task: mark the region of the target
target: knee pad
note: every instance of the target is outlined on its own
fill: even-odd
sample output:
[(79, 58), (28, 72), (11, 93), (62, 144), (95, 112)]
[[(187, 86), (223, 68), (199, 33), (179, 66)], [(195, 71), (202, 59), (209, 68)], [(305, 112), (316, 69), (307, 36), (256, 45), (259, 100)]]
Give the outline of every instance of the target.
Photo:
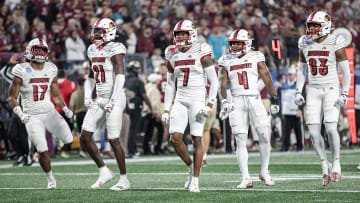
[(337, 123), (335, 122), (328, 122), (330, 123), (325, 123), (325, 126), (327, 134), (331, 136), (338, 135), (337, 127)]
[(259, 141), (263, 143), (269, 143), (270, 141), (270, 131), (269, 127), (265, 127), (261, 126), (263, 127), (257, 127), (256, 130), (258, 134), (259, 138)]
[(240, 147), (240, 146), (242, 147), (246, 147), (247, 142), (248, 134), (246, 134), (240, 133), (242, 134), (237, 134), (235, 135), (236, 141), (237, 146)]
[(321, 125), (319, 124), (309, 124), (308, 126), (311, 139), (313, 144), (319, 143), (322, 140), (320, 139), (321, 137), (320, 133), (321, 129)]

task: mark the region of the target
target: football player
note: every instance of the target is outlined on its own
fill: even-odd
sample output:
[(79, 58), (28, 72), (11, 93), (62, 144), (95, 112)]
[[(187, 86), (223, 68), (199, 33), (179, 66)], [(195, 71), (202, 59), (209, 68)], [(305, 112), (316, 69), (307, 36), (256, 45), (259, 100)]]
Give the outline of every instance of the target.
[[(183, 186), (191, 192), (200, 192), (199, 187), (198, 179), (200, 171), (203, 154), (201, 138), (206, 117), (210, 115), (212, 107), (216, 99), (218, 84), (218, 80), (212, 60), (212, 47), (205, 43), (197, 43), (197, 30), (194, 25), (190, 20), (181, 20), (176, 24), (173, 32), (175, 45), (171, 45), (165, 49), (165, 53), (168, 71), (167, 76), (167, 81), (165, 93), (164, 112), (162, 119), (165, 123), (169, 123), (169, 133), (171, 136), (171, 142), (177, 153), (189, 168), (189, 177)], [(190, 132), (192, 136), (194, 149), (193, 156), (194, 164), (191, 159), (182, 140), (184, 131), (188, 123), (190, 124)], [(206, 91), (205, 87), (206, 83), (206, 77), (211, 82), (207, 104), (205, 103)], [(175, 100), (170, 113), (169, 110), (175, 95)], [(175, 89), (175, 80), (177, 80), (177, 89)]]
[[(350, 77), (349, 64), (345, 50), (345, 41), (343, 37), (331, 34), (331, 18), (325, 11), (316, 11), (310, 14), (306, 22), (306, 28), (305, 35), (300, 38), (298, 43), (299, 51), (299, 71), (297, 72), (296, 103), (299, 105), (306, 103), (301, 93), (305, 82), (306, 70), (309, 70), (309, 83), (307, 91), (306, 110), (306, 122), (308, 126), (312, 142), (321, 162), (323, 176), (322, 185), (325, 186), (331, 182), (331, 178), (335, 182), (341, 180), (340, 153), (340, 140), (337, 128), (340, 107), (346, 106), (348, 92), (350, 85)], [(324, 120), (326, 131), (329, 136), (329, 141), (332, 154), (332, 163), (328, 162), (325, 150), (324, 141), (320, 133), (322, 116)], [(343, 75), (343, 84), (341, 89), (339, 81), (338, 69), (339, 67)]]
[[(52, 173), (47, 144), (45, 130), (50, 132), (61, 140), (67, 145), (73, 142), (72, 134), (68, 125), (62, 116), (56, 111), (54, 106), (50, 100), (50, 95), (52, 96), (55, 104), (63, 110), (67, 118), (73, 118), (73, 113), (66, 105), (60, 92), (57, 81), (57, 68), (55, 64), (47, 62), (49, 50), (47, 43), (43, 39), (35, 38), (27, 44), (25, 55), (27, 62), (18, 64), (12, 70), (13, 77), (9, 93), (9, 103), (14, 112), (25, 125), (29, 138), (36, 148), (39, 154), (39, 162), (41, 167), (48, 177), (48, 184), (47, 188), (56, 188), (56, 181)], [(20, 92), (22, 100), (23, 108), (22, 110), (17, 101)]]
[[(265, 63), (265, 56), (259, 51), (253, 51), (251, 46), (252, 40), (248, 32), (243, 29), (239, 29), (232, 32), (228, 40), (229, 45), (229, 54), (223, 56), (218, 60), (219, 65), (222, 69), (221, 92), (222, 99), (221, 104), (221, 111), (219, 115), (222, 120), (229, 116), (229, 120), (232, 131), (236, 138), (237, 147), (236, 152), (238, 163), (242, 173), (242, 182), (236, 187), (239, 189), (249, 188), (254, 187), (248, 171), (248, 154), (246, 145), (248, 137), (248, 129), (250, 121), (255, 124), (256, 131), (259, 137), (259, 141), (260, 153), (262, 161), (261, 166), (261, 170), (259, 176), (260, 180), (264, 181), (266, 185), (273, 185), (275, 184), (270, 175), (268, 169), (270, 154), (270, 122), (268, 114), (262, 102), (258, 86), (258, 79), (260, 75), (271, 97), (271, 102), (270, 111), (271, 115), (277, 114), (279, 111), (278, 101), (275, 88), (267, 67)], [(226, 89), (229, 82), (232, 102), (226, 100), (227, 96)]]
[[(125, 81), (124, 72), (124, 57), (126, 53), (126, 48), (122, 43), (114, 42), (116, 31), (116, 27), (114, 22), (107, 18), (99, 18), (93, 26), (91, 36), (92, 43), (88, 49), (87, 54), (91, 62), (91, 69), (88, 77), (84, 84), (85, 92), (85, 106), (89, 107), (85, 116), (81, 134), (81, 140), (86, 147), (89, 154), (96, 164), (99, 169), (100, 174), (97, 180), (91, 187), (93, 189), (98, 189), (114, 177), (113, 172), (105, 166), (104, 162), (101, 157), (96, 145), (92, 139), (93, 133), (105, 122), (108, 134), (108, 138), (115, 155), (120, 172), (120, 181), (109, 189), (114, 190), (126, 190), (131, 187), (126, 174), (125, 159), (124, 151), (120, 144), (119, 140), (122, 123), (122, 116), (126, 103), (126, 99), (123, 87)], [(95, 101), (92, 98), (92, 92), (95, 86), (97, 97)]]

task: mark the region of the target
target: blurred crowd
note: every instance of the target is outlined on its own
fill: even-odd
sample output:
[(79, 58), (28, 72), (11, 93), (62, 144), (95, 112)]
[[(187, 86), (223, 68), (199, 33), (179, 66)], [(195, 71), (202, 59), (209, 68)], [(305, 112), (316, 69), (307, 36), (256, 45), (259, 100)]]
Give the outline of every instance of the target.
[[(305, 20), (312, 11), (319, 10), (325, 10), (332, 16), (332, 28), (345, 27), (352, 33), (352, 46), (355, 50), (355, 69), (360, 69), (360, 14), (360, 0), (208, 0), (136, 0), (132, 1), (124, 0), (58, 0), (0, 0), (0, 59), (1, 67), (9, 62), (10, 53), (23, 53), (28, 41), (36, 37), (44, 38), (50, 47), (49, 60), (53, 62), (68, 75), (68, 79), (73, 80), (73, 86), (77, 81), (77, 88), (81, 90), (81, 76), (86, 73), (88, 67), (86, 51), (91, 42), (89, 36), (93, 23), (100, 17), (106, 17), (115, 21), (118, 30), (116, 40), (124, 43), (127, 47), (127, 55), (126, 64), (135, 58), (139, 58), (136, 68), (140, 69), (136, 74), (144, 83), (144, 91), (138, 94), (147, 94), (154, 106), (158, 99), (163, 102), (163, 86), (166, 79), (166, 67), (164, 63), (164, 49), (173, 42), (173, 26), (181, 19), (188, 19), (194, 22), (198, 29), (198, 41), (209, 43), (213, 48), (215, 62), (222, 55), (227, 53), (227, 38), (234, 29), (242, 28), (248, 30), (254, 40), (253, 47), (264, 53), (270, 70), (278, 73), (278, 88), (282, 85), (281, 81), (285, 81), (286, 77), (279, 72), (286, 72), (292, 64), (296, 63), (298, 59), (298, 38), (304, 34)], [(154, 113), (150, 113), (146, 107), (142, 110), (141, 123), (136, 127), (136, 132), (142, 139), (136, 141), (145, 154), (170, 152), (167, 148), (167, 130), (159, 121), (161, 113), (161, 105)], [(222, 148), (223, 138), (220, 132), (224, 132), (225, 125), (213, 123), (211, 130), (213, 138), (210, 142), (214, 148)], [(231, 151), (234, 147), (230, 136), (226, 140), (227, 144), (226, 151)], [(279, 122), (273, 121), (273, 132), (282, 132)], [(279, 40), (280, 46), (280, 54), (275, 50), (272, 44), (275, 40)], [(156, 143), (156, 138), (146, 137), (146, 133), (158, 133), (157, 145), (148, 143)], [(123, 124), (128, 126), (127, 131), (133, 129), (128, 121), (134, 121), (128, 117)], [(136, 95), (137, 91), (129, 91), (130, 97)], [(6, 119), (6, 112), (0, 111), (1, 117)], [(267, 99), (267, 92), (262, 92), (263, 99)], [(75, 129), (79, 130), (78, 125), (70, 124)], [(0, 95), (3, 102), (5, 93)], [(107, 134), (103, 129), (100, 134)], [(298, 145), (295, 149), (302, 150)], [(161, 97), (151, 97), (157, 94)], [(153, 127), (148, 129), (148, 123)], [(0, 130), (5, 128), (0, 124)], [(76, 77), (71, 76), (76, 72)]]

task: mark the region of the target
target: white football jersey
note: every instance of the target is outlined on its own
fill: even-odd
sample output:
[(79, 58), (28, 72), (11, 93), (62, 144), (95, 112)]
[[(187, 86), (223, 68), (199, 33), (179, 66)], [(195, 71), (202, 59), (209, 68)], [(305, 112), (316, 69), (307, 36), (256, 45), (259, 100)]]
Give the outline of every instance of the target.
[(314, 86), (318, 86), (323, 87), (329, 85), (339, 84), (338, 70), (337, 65), (335, 52), (340, 49), (345, 47), (345, 40), (342, 36), (338, 36), (331, 34), (329, 34), (324, 41), (320, 43), (312, 42), (309, 44), (306, 43), (305, 36), (300, 37), (298, 44), (299, 49), (301, 49), (305, 57), (308, 66), (309, 78), (309, 85)]
[(29, 63), (22, 63), (18, 64), (13, 68), (12, 73), (14, 76), (20, 78), (22, 82), (20, 89), (21, 97), (22, 101), (23, 111), (28, 114), (36, 114), (45, 113), (51, 110), (54, 106), (50, 99), (51, 83), (52, 85), (53, 80), (57, 75), (57, 69), (56, 65), (50, 62), (45, 62), (42, 70), (33, 69)]
[(165, 56), (167, 61), (171, 66), (174, 70), (174, 74), (177, 81), (177, 87), (176, 98), (195, 98), (206, 95), (206, 91), (205, 87), (207, 79), (206, 79), (204, 70), (201, 63), (202, 59), (206, 57), (212, 55), (212, 47), (206, 43), (194, 43), (188, 51), (183, 53), (179, 51), (175, 45), (171, 45), (166, 48), (165, 52)]
[(105, 98), (110, 98), (111, 96), (115, 80), (115, 73), (113, 70), (113, 66), (111, 61), (111, 57), (117, 54), (126, 54), (126, 47), (122, 43), (116, 42), (109, 42), (103, 47), (99, 50), (95, 44), (90, 45), (87, 51), (87, 55), (91, 62), (91, 70), (93, 71), (96, 84), (96, 90), (97, 96)]
[(265, 58), (263, 54), (259, 51), (253, 51), (251, 50), (243, 56), (239, 57), (229, 54), (221, 56), (218, 61), (219, 66), (227, 71), (230, 85), (230, 88), (232, 96), (253, 95), (259, 95), (258, 84), (258, 69), (257, 64), (262, 61), (264, 62)]

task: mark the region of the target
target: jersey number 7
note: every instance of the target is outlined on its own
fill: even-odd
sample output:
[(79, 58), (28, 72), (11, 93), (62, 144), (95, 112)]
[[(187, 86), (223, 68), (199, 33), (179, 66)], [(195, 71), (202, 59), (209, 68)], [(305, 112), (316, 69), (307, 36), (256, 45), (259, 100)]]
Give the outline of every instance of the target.
[[(44, 100), (45, 94), (47, 90), (48, 86), (49, 85), (33, 85), (33, 93), (34, 101)], [(39, 86), (42, 90), (42, 92), (40, 92), (40, 98), (39, 95)]]

